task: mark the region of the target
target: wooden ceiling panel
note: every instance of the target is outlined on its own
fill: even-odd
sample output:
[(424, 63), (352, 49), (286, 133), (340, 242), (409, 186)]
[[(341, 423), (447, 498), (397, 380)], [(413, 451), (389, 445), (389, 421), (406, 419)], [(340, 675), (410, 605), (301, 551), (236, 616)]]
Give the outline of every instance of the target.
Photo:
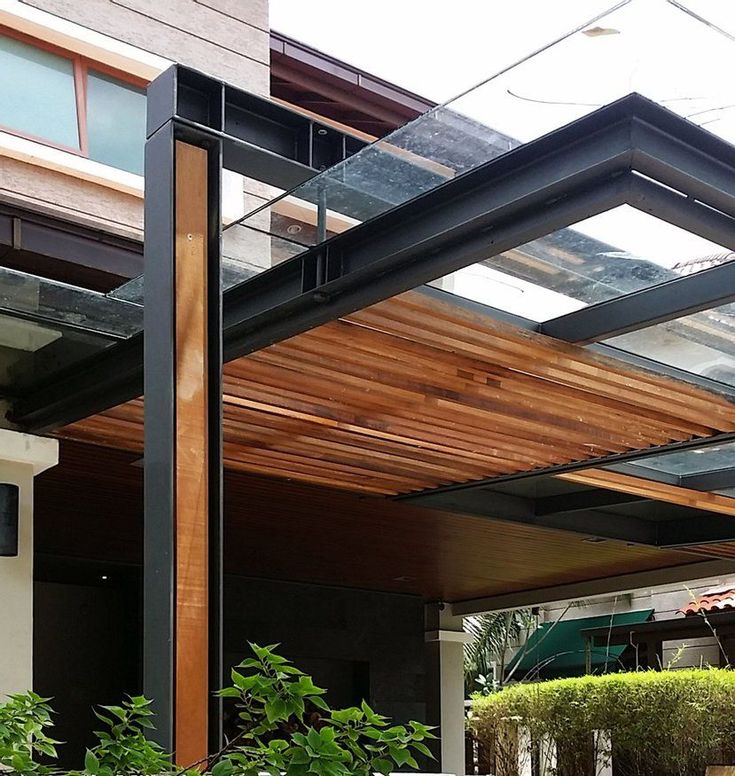
[[(420, 292), (407, 293), (226, 365), (224, 387), (225, 465), (230, 469), (285, 478), (370, 494), (396, 494), (587, 459), (735, 430), (735, 406), (722, 396), (591, 353), (583, 348), (512, 327), (477, 312)], [(143, 400), (137, 400), (61, 429), (60, 436), (142, 452)]]
[[(609, 541), (589, 544), (578, 534), (420, 508), (390, 500), (311, 485), (228, 471), (225, 478), (225, 569), (230, 574), (417, 594), (431, 600), (463, 600), (687, 564), (701, 560), (698, 556)], [(142, 472), (133, 453), (64, 441), (60, 447), (60, 463), (35, 479), (35, 548), (42, 556), (139, 565), (142, 558)]]

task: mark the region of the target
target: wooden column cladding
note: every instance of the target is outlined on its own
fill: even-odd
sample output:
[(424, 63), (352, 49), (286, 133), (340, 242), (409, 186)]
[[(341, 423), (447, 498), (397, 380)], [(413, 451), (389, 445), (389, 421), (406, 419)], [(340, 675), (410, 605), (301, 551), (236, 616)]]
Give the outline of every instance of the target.
[(220, 185), (221, 147), (212, 137), (179, 127), (170, 120), (153, 132), (146, 141), (144, 372), (145, 395), (144, 592), (143, 684), (145, 694), (154, 701), (156, 730), (150, 734), (185, 767), (203, 760), (221, 741), (220, 705), (210, 691), (221, 686), (221, 398), (221, 370), (220, 213), (217, 193)]
[(175, 405), (176, 418), (175, 451), (175, 533), (176, 557), (175, 654), (175, 736), (177, 765), (189, 765), (206, 757), (208, 745), (209, 660), (208, 519), (208, 343), (207, 286), (208, 266), (207, 233), (207, 151), (176, 140), (175, 319)]

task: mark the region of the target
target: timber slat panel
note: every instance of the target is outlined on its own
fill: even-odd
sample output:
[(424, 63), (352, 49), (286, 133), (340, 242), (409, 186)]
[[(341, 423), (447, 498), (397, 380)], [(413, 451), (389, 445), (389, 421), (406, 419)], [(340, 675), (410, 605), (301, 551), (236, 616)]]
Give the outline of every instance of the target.
[(682, 549), (688, 552), (694, 553), (711, 557), (717, 557), (735, 561), (735, 542), (723, 542), (719, 543), (712, 543), (690, 546)]
[[(735, 406), (724, 397), (590, 352), (583, 348), (509, 326), (474, 311), (412, 291), (226, 365), (224, 388), (225, 464), (230, 468), (373, 494), (394, 494), (562, 464), (735, 430)], [(62, 429), (62, 437), (142, 451), (142, 400), (135, 401)]]

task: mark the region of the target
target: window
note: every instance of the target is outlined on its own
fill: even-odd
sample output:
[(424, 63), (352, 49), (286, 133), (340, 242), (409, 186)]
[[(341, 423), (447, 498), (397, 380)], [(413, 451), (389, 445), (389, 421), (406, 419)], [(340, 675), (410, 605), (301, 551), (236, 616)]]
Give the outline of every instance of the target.
[(0, 115), (0, 128), (5, 130), (135, 174), (142, 174), (145, 133), (145, 91), (143, 83), (81, 57), (8, 30), (0, 30)]

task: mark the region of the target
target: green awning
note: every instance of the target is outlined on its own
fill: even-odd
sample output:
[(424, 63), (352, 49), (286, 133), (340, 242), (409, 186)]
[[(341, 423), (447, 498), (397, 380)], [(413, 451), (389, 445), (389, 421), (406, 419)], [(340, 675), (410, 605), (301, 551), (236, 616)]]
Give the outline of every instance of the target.
[(582, 631), (588, 629), (637, 624), (649, 621), (654, 609), (647, 609), (630, 612), (544, 623), (531, 635), (525, 645), (520, 648), (509, 664), (506, 675), (513, 670), (513, 679), (520, 680), (530, 675), (535, 678), (546, 678), (584, 674), (589, 660), (592, 671), (596, 673), (606, 667), (614, 670), (627, 645), (588, 647)]

